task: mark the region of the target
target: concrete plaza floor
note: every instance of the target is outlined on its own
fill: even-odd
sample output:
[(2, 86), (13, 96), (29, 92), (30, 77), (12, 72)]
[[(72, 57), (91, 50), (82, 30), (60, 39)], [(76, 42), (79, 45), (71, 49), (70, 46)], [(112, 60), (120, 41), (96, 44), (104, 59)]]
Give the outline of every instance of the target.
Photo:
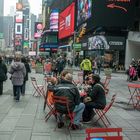
[[(44, 103), (43, 97), (36, 97), (32, 96), (33, 91), (33, 87), (30, 80), (27, 83), (26, 95), (21, 97), (20, 102), (14, 102), (12, 94), (12, 85), (10, 80), (7, 80), (4, 84), (4, 94), (0, 98), (0, 140), (57, 140), (85, 140), (86, 135), (85, 132), (85, 128), (90, 127), (104, 127), (102, 123), (97, 124), (91, 123), (93, 124), (84, 124), (84, 128), (81, 130), (72, 131), (74, 130), (69, 131), (66, 129), (58, 129), (54, 130), (56, 126), (56, 121), (52, 116), (46, 124), (45, 119), (44, 121), (45, 115), (48, 111), (47, 108), (45, 112), (43, 110), (43, 101)], [(110, 100), (111, 96), (115, 93), (117, 93), (117, 97), (115, 103), (111, 109), (107, 114), (107, 115), (111, 122), (111, 127), (123, 127), (123, 132), (124, 140), (140, 140), (140, 110), (133, 109), (132, 105), (127, 105), (130, 96), (127, 85), (126, 76), (125, 74), (117, 73), (113, 73), (112, 78), (110, 84), (110, 91), (107, 97), (108, 101)], [(43, 75), (32, 72), (29, 76), (35, 76), (40, 84), (44, 84)], [(77, 79), (77, 71), (74, 71), (74, 78)], [(105, 77), (102, 72), (101, 75), (102, 81)]]

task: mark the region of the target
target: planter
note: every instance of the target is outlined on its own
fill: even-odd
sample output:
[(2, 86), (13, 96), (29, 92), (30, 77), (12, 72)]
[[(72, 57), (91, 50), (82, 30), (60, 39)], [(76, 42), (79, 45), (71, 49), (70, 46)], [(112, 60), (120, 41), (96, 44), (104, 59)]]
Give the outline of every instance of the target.
[(104, 70), (105, 76), (110, 77), (111, 77), (112, 71), (112, 69), (110, 68), (105, 68)]
[(43, 73), (43, 66), (36, 66), (35, 68), (35, 72), (38, 73)]

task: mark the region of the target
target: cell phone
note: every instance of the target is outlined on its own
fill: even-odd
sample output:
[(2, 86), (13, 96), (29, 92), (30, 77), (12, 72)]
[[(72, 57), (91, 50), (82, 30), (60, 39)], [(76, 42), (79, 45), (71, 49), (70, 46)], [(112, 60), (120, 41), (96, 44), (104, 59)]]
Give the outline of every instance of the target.
[(89, 140), (106, 140), (103, 138), (92, 138)]

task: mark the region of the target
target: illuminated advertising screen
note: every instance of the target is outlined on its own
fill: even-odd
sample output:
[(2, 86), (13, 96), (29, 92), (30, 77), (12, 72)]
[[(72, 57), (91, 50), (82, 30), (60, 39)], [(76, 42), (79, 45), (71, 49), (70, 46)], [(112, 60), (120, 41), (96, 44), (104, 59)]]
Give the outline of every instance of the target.
[(92, 11), (92, 0), (77, 0), (77, 13), (78, 11), (77, 16), (77, 25), (78, 25), (84, 22), (89, 18), (91, 17)]
[(16, 23), (24, 21), (23, 20), (23, 12), (21, 11), (16, 11)]
[(15, 26), (15, 34), (17, 34), (21, 35), (22, 33), (22, 26), (23, 28), (22, 23), (16, 23)]
[(94, 0), (92, 4), (92, 16), (88, 22), (88, 27), (92, 28), (96, 26), (113, 27), (125, 27), (123, 28), (129, 27), (131, 28), (133, 24), (134, 20), (133, 21), (134, 15), (134, 0)]
[(40, 38), (42, 33), (43, 27), (42, 23), (40, 22), (35, 22), (35, 27), (34, 38)]
[(51, 11), (50, 18), (50, 28), (51, 30), (55, 30), (58, 31), (58, 15), (59, 17), (58, 9), (54, 9)]
[(74, 18), (75, 8), (75, 3), (73, 2), (72, 4), (67, 7), (64, 11), (60, 13), (59, 18), (59, 39), (60, 39), (70, 36), (74, 34), (74, 23), (75, 19), (74, 21), (75, 16)]
[(109, 45), (105, 37), (106, 36), (99, 35), (98, 35), (88, 38), (88, 48), (89, 50), (100, 49), (109, 49)]

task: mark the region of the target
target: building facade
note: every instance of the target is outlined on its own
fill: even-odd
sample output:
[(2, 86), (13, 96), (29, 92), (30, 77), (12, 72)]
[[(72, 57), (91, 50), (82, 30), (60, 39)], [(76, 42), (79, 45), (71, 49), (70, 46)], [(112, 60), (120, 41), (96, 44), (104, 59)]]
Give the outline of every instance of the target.
[(4, 19), (4, 29), (3, 27), (4, 31), (4, 36), (5, 42), (5, 46), (9, 48), (13, 47), (13, 36), (14, 22), (13, 17), (9, 16), (5, 16)]

